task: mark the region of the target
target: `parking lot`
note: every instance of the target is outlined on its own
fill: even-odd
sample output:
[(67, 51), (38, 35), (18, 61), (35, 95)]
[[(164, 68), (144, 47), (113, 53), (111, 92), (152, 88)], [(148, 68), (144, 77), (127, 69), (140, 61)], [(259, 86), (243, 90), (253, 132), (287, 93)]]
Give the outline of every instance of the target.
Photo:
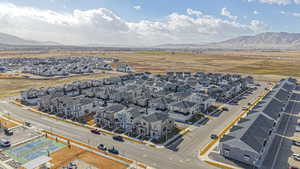
[(17, 127), (10, 130), (11, 131), (13, 132), (13, 135), (11, 136), (6, 135), (3, 130), (4, 129), (1, 129), (0, 136), (0, 138), (10, 141), (12, 146), (13, 146), (20, 143), (32, 138), (40, 135), (40, 134), (33, 130), (31, 130), (27, 128), (20, 126), (21, 127)]

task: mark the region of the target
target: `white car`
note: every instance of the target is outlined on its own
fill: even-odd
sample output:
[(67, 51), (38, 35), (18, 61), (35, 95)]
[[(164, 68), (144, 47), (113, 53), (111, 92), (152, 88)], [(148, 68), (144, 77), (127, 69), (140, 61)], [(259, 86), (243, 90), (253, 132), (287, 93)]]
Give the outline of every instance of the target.
[(293, 140), (293, 144), (297, 146), (300, 146), (300, 141)]
[(297, 125), (295, 129), (296, 129), (296, 132), (300, 132), (300, 126)]
[(294, 160), (299, 161), (300, 161), (300, 154), (293, 154), (292, 156)]

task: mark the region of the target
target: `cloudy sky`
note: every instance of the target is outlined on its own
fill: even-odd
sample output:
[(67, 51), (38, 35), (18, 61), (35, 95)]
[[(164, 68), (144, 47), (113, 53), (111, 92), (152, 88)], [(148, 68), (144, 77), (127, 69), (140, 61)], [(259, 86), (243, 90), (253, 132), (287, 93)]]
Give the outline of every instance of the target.
[(168, 43), (195, 43), (199, 44), (209, 42), (220, 41), (235, 37), (242, 35), (251, 35), (268, 31), (274, 31), (299, 32), (300, 28), (300, 0), (0, 0), (0, 32), (7, 33), (31, 40), (50, 41), (73, 45), (92, 44), (114, 44), (139, 46), (144, 45), (154, 45)]

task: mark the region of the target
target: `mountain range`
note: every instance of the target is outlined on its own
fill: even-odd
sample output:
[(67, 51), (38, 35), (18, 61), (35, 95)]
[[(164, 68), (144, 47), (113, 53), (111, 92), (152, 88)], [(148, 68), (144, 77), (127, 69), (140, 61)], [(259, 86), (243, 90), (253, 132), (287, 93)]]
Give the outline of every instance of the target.
[(27, 40), (20, 38), (16, 36), (10, 35), (11, 34), (0, 33), (0, 44), (3, 46), (9, 45), (18, 46), (58, 46), (63, 45), (55, 42), (47, 41), (44, 42), (40, 41)]
[[(227, 40), (219, 42), (210, 43), (202, 44), (164, 44), (148, 47), (151, 48), (159, 48), (182, 49), (300, 49), (300, 33), (275, 32), (266, 32), (255, 35), (251, 36), (242, 36)], [(16, 36), (11, 35), (2, 33), (0, 33), (0, 45), (4, 46), (8, 45), (13, 46), (61, 46), (63, 45), (55, 42), (45, 41), (46, 42), (38, 41), (28, 40), (20, 38)], [(102, 45), (95, 45), (98, 47), (102, 47)], [(114, 45), (110, 47), (118, 47)], [(89, 44), (85, 46), (90, 46)]]
[(163, 44), (156, 47), (163, 48), (177, 48), (181, 47), (183, 48), (198, 49), (196, 48), (203, 49), (300, 49), (300, 33), (275, 32), (264, 32), (266, 33), (262, 33), (252, 36), (242, 36), (235, 38), (219, 42), (210, 43), (204, 44), (181, 44), (183, 45), (177, 44)]

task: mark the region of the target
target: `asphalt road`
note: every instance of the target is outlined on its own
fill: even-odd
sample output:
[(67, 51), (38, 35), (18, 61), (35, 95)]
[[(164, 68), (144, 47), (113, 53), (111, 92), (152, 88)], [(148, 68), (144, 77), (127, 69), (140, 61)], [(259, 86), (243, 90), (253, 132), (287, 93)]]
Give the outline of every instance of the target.
[(216, 168), (198, 160), (198, 154), (200, 149), (209, 142), (211, 134), (218, 133), (240, 113), (243, 106), (246, 106), (248, 102), (254, 101), (257, 97), (261, 95), (264, 89), (267, 84), (263, 83), (261, 87), (260, 87), (250, 95), (244, 97), (247, 97), (240, 101), (238, 105), (226, 105), (230, 110), (222, 113), (219, 117), (214, 117), (208, 121), (205, 125), (195, 126), (192, 127), (193, 130), (180, 139), (174, 142), (166, 148), (159, 149), (131, 142), (126, 140), (125, 142), (121, 143), (112, 140), (111, 136), (107, 135), (97, 135), (91, 134), (89, 130), (84, 128), (60, 121), (48, 118), (29, 111), (15, 105), (11, 104), (4, 100), (0, 101), (0, 111), (5, 113), (8, 112), (13, 117), (17, 119), (27, 121), (32, 123), (34, 127), (49, 130), (61, 135), (95, 146), (101, 143), (109, 147), (115, 146), (119, 150), (121, 154), (127, 157), (144, 163), (152, 167), (160, 169), (207, 169)]

